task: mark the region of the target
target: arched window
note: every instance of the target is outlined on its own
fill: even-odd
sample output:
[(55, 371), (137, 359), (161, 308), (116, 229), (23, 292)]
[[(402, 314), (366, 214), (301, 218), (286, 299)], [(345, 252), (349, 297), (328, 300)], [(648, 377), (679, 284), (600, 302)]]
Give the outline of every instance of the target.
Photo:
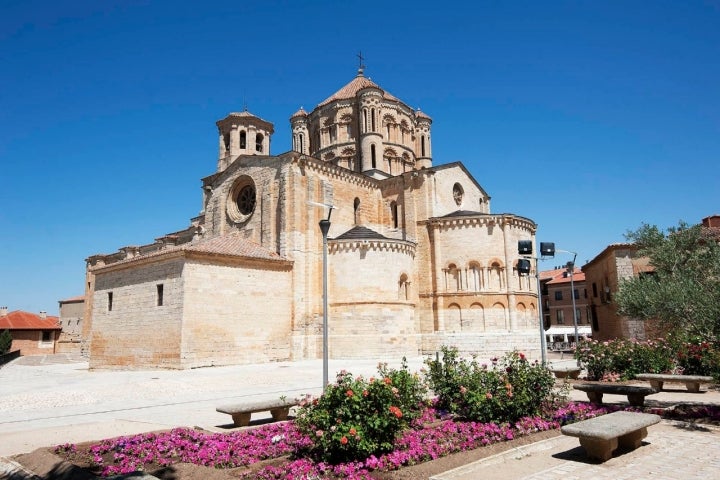
[(391, 213), (393, 228), (398, 228), (398, 206), (396, 201), (392, 201), (390, 205)]
[(462, 287), (461, 273), (455, 264), (450, 264), (446, 271), (446, 291), (460, 291)]
[(368, 114), (367, 109), (363, 109), (363, 122), (362, 129), (363, 133), (367, 132), (368, 124), (368, 120), (367, 116)]
[(421, 136), (421, 157), (425, 157), (425, 136)]
[(398, 300), (409, 300), (409, 283), (407, 274), (402, 274), (399, 281)]
[(374, 132), (376, 131), (375, 111), (375, 110), (373, 107), (371, 110), (371, 131)]
[(469, 286), (473, 291), (477, 292), (481, 291), (482, 287), (482, 272), (479, 265), (473, 262), (469, 266)]
[(299, 149), (298, 151), (302, 153), (305, 153), (304, 148), (304, 136), (301, 132), (298, 137), (299, 139)]
[(371, 168), (375, 169), (376, 167), (376, 151), (374, 143), (372, 146), (371, 144)]
[(390, 138), (391, 128), (390, 124), (386, 124), (386, 130), (387, 140), (390, 141)]
[(240, 148), (242, 149), (246, 149), (246, 133), (244, 130), (240, 132)]
[(263, 140), (264, 138), (262, 134), (258, 133), (256, 136), (256, 151), (259, 152), (263, 152)]
[(360, 202), (359, 198), (356, 197), (354, 200), (354, 222), (357, 226), (359, 219), (359, 212)]
[(230, 137), (229, 133), (225, 133), (227, 134), (224, 134), (223, 139), (224, 145), (226, 150), (229, 150), (230, 146)]

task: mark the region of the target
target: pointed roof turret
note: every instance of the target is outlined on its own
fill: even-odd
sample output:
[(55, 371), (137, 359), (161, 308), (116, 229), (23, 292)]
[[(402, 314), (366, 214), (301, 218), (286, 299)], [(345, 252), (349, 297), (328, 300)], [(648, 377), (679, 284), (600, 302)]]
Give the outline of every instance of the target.
[(294, 113), (290, 118), (292, 119), (300, 117), (307, 117), (308, 115), (308, 113), (304, 110), (305, 109), (301, 106), (299, 110)]

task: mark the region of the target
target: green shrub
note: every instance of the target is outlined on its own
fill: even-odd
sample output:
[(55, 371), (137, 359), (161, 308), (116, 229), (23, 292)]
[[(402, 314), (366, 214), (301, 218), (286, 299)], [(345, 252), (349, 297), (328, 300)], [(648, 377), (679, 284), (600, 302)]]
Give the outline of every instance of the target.
[(459, 359), (457, 349), (450, 347), (442, 347), (442, 360), (438, 359), (425, 361), (428, 368), (427, 377), (429, 386), (437, 396), (436, 407), (472, 421), (502, 423), (514, 421), (524, 416), (539, 415), (543, 401), (550, 399), (554, 382), (552, 373), (537, 362), (529, 363), (523, 354), (516, 351), (510, 352), (501, 359), (492, 359), (492, 365), (479, 365), (475, 357), (469, 360)]
[(8, 329), (4, 329), (0, 334), (0, 355), (7, 353), (10, 349), (12, 344), (12, 337)]
[(378, 368), (379, 378), (354, 377), (351, 373), (343, 371), (338, 374), (336, 383), (329, 385), (319, 398), (302, 402), (295, 423), (301, 431), (313, 441), (308, 453), (315, 458), (332, 464), (364, 459), (372, 455), (378, 455), (392, 450), (395, 438), (415, 418), (419, 417), (426, 388), (418, 375), (409, 373), (404, 358), (402, 370), (392, 370), (382, 363)]

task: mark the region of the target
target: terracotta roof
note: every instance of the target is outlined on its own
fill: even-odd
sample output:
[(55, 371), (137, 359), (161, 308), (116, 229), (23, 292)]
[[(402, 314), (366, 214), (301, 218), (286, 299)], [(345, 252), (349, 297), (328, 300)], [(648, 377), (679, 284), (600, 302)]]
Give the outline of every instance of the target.
[(422, 118), (431, 120), (431, 117), (426, 114), (419, 109), (415, 112), (416, 117), (418, 118)]
[(175, 246), (168, 246), (165, 248), (144, 254), (138, 255), (131, 258), (97, 267), (95, 268), (102, 268), (108, 266), (121, 265), (146, 259), (160, 257), (172, 253), (181, 251), (205, 253), (244, 258), (277, 261), (288, 261), (275, 252), (271, 251), (260, 245), (244, 238), (239, 233), (231, 233), (225, 235), (204, 239), (194, 241)]
[(44, 320), (37, 314), (18, 310), (11, 312), (4, 316), (0, 316), (0, 330), (60, 330), (59, 318), (55, 316), (47, 316)]
[[(570, 276), (564, 277), (561, 272), (560, 275), (547, 282), (548, 285), (553, 285), (567, 283), (571, 282)], [(585, 274), (578, 268), (576, 268), (573, 275), (573, 282), (580, 282), (585, 281)], [(565, 269), (562, 270), (564, 273)]]
[(361, 89), (368, 88), (376, 88), (381, 90), (385, 99), (393, 101), (399, 101), (397, 98), (385, 91), (374, 82), (368, 78), (364, 76), (363, 71), (359, 69), (357, 76), (339, 90), (322, 102), (318, 104), (316, 108), (323, 106), (338, 100), (354, 98)]
[(291, 119), (297, 117), (305, 117), (309, 114), (302, 108), (304, 107), (299, 107), (301, 108), (290, 117)]

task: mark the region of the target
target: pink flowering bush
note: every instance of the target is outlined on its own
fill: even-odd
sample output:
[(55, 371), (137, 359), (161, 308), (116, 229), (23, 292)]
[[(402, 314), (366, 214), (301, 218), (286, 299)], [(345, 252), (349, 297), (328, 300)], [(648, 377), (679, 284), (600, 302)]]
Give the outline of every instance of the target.
[(522, 417), (539, 414), (543, 403), (551, 399), (554, 380), (552, 373), (537, 362), (529, 362), (522, 353), (515, 351), (509, 353), (501, 359), (493, 359), (491, 365), (480, 365), (474, 357), (470, 360), (460, 359), (456, 348), (442, 347), (442, 359), (427, 360), (428, 372), (428, 384), (437, 397), (436, 407), (469, 420), (485, 422), (513, 422)]
[(420, 377), (409, 373), (404, 360), (401, 370), (392, 370), (382, 363), (378, 368), (379, 378), (366, 379), (361, 376), (356, 378), (349, 372), (342, 371), (338, 375), (335, 383), (327, 386), (320, 398), (306, 400), (301, 403), (296, 422), (298, 429), (310, 439), (308, 454), (313, 458), (333, 464), (358, 460), (391, 451), (396, 437), (421, 412), (423, 399), (426, 389)]

